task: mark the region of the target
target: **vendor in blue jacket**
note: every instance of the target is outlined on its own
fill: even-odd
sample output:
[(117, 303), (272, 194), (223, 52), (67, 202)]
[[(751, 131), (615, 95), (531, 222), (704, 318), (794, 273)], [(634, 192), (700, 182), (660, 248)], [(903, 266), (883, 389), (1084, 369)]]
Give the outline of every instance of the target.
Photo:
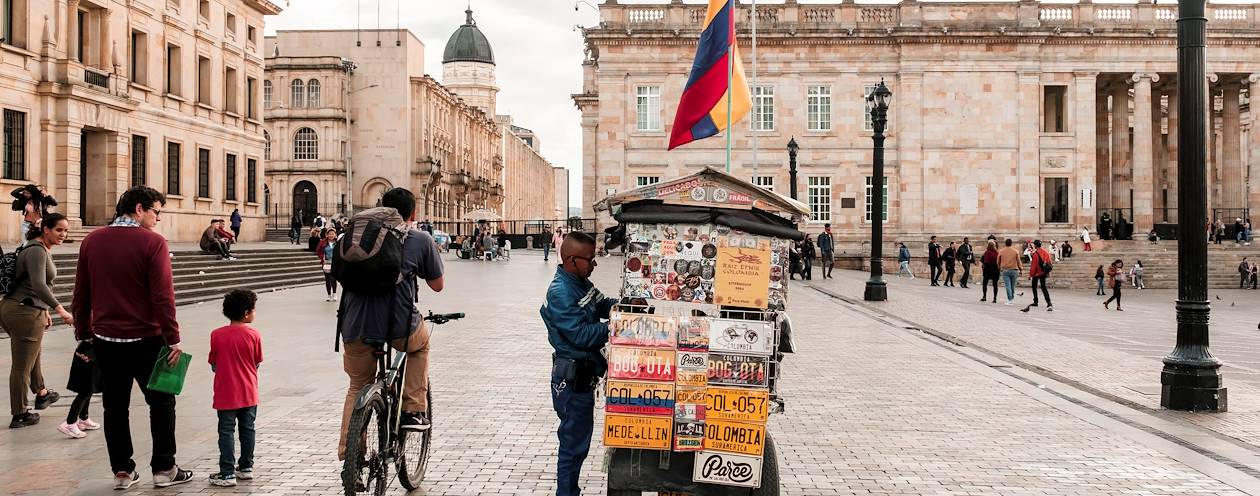
[(554, 408), (560, 420), (558, 431), (557, 494), (561, 496), (580, 495), (579, 480), (581, 467), (588, 453), (593, 433), (594, 387), (608, 366), (600, 351), (608, 340), (608, 325), (605, 321), (617, 300), (606, 297), (588, 280), (597, 264), (595, 259), (596, 241), (590, 235), (574, 231), (565, 236), (560, 249), (561, 263), (548, 289), (545, 302), (539, 311), (548, 331), (548, 339), (554, 350), (551, 377), (551, 394)]

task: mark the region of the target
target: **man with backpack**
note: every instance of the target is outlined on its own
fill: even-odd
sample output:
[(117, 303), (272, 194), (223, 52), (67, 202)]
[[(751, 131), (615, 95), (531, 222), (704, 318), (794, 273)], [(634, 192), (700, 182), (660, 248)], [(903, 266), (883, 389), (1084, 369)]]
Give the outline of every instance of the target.
[(1049, 253), (1043, 248), (1040, 240), (1033, 240), (1034, 248), (1031, 255), (1030, 268), (1031, 290), (1033, 302), (1020, 311), (1027, 313), (1031, 307), (1039, 306), (1037, 290), (1039, 283), (1041, 288), (1042, 293), (1047, 304), (1047, 311), (1052, 311), (1053, 307), (1048, 290), (1047, 282), (1048, 276), (1052, 269), (1052, 259)]
[(360, 391), (375, 379), (377, 362), (373, 353), (379, 344), (386, 343), (407, 355), (402, 396), (402, 429), (422, 431), (430, 427), (429, 421), (424, 414), (427, 410), (429, 331), (414, 303), (418, 300), (418, 279), (423, 279), (432, 291), (439, 292), (444, 288), (443, 267), (434, 239), (424, 231), (408, 227), (415, 221), (416, 200), (414, 194), (402, 187), (386, 191), (381, 200), (381, 206), (356, 213), (348, 223), (346, 233), (334, 251), (332, 272), (344, 290), (338, 314), (339, 343), (344, 343), (343, 366), (350, 380), (345, 400), (337, 458), (344, 460), (349, 418)]
[(1248, 281), (1249, 277), (1250, 270), (1250, 266), (1247, 260), (1247, 257), (1243, 257), (1238, 267), (1238, 271), (1240, 274), (1240, 289), (1244, 289)]

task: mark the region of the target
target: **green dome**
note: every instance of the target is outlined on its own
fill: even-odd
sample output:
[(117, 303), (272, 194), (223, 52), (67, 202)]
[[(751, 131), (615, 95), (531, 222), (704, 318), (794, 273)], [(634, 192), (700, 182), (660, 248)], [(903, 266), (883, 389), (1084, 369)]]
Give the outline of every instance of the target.
[(456, 62), (478, 62), (494, 64), (493, 52), (489, 42), (477, 26), (473, 18), (471, 9), (466, 11), (466, 23), (458, 28), (450, 37), (444, 51), (443, 63)]

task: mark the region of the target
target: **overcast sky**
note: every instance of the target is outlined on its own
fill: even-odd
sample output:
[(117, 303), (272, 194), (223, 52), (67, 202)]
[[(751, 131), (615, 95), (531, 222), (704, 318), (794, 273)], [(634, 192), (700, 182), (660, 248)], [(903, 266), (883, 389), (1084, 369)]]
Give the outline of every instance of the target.
[[(542, 155), (553, 164), (570, 169), (570, 206), (580, 206), (581, 164), (581, 139), (580, 114), (569, 96), (581, 90), (582, 37), (573, 25), (594, 25), (599, 18), (592, 8), (583, 5), (575, 13), (573, 0), (472, 0), (475, 21), (493, 46), (498, 84), (497, 112), (513, 116), (514, 124), (534, 130), (540, 138)], [(379, 22), (381, 28), (401, 27), (412, 31), (425, 45), (425, 71), (440, 80), (442, 52), (449, 37), (464, 22), (467, 0), (292, 0), (281, 15), (267, 18), (266, 33), (271, 36), (276, 30), (315, 29), (354, 29), (360, 22), (363, 29), (376, 28)]]

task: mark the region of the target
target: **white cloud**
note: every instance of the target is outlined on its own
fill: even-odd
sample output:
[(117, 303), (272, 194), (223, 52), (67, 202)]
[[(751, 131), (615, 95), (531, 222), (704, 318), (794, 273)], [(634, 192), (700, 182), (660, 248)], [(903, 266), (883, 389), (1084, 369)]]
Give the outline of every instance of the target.
[[(498, 84), (498, 113), (511, 115), (516, 125), (534, 130), (540, 138), (542, 155), (555, 165), (570, 169), (570, 206), (581, 206), (581, 138), (580, 115), (569, 96), (581, 90), (582, 37), (575, 25), (594, 25), (598, 19), (596, 12), (583, 4), (576, 12), (574, 2), (567, 0), (474, 0), (472, 6), (476, 23), (493, 46)], [(280, 15), (267, 18), (266, 32), (270, 35), (277, 30), (322, 29), (380, 29), (405, 28), (415, 34), (425, 45), (425, 72), (440, 80), (442, 53), (449, 37), (465, 21), (465, 0), (292, 0)]]

